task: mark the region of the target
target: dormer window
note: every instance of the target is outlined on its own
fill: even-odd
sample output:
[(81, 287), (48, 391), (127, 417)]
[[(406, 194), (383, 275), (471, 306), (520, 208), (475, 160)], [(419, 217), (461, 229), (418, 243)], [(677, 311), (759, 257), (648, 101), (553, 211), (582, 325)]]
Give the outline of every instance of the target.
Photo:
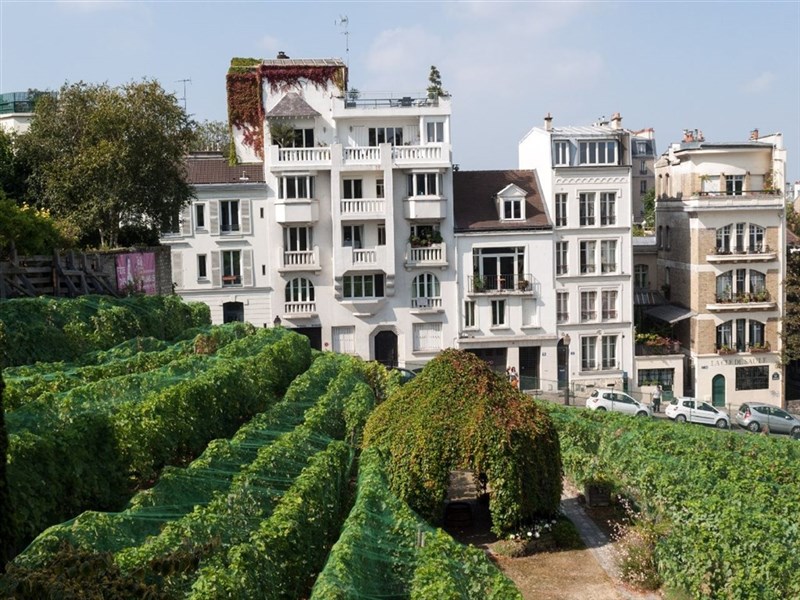
[(569, 150), (570, 146), (569, 142), (565, 140), (558, 140), (554, 142), (554, 156), (553, 160), (554, 166), (568, 166), (570, 163), (570, 154)]
[(496, 195), (496, 199), (499, 218), (502, 221), (520, 221), (526, 219), (525, 210), (525, 202), (527, 194), (524, 190), (513, 184), (510, 184)]
[(613, 140), (599, 140), (595, 141), (581, 141), (579, 144), (579, 157), (581, 165), (614, 165), (618, 164), (617, 157), (617, 142)]

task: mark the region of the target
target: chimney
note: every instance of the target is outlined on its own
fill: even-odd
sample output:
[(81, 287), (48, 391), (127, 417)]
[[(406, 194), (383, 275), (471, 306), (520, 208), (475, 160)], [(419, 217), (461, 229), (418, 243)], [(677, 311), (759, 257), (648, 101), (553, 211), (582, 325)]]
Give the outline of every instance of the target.
[(615, 112), (612, 116), (611, 120), (611, 124), (612, 128), (616, 130), (621, 129), (621, 124), (622, 118), (619, 112)]
[(544, 119), (544, 127), (546, 131), (552, 131), (552, 117), (549, 111)]
[(751, 131), (750, 136), (750, 141), (757, 141), (759, 137), (759, 129), (755, 129)]
[(285, 54), (285, 52), (283, 51), (279, 51), (277, 55), (277, 59), (289, 59), (289, 56)]

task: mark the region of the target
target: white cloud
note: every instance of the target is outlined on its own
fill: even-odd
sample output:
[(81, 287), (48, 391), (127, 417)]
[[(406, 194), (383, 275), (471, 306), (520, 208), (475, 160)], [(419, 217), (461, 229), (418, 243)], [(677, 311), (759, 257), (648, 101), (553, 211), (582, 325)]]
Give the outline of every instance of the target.
[(744, 92), (756, 94), (764, 92), (769, 90), (776, 78), (772, 72), (767, 71), (748, 81), (741, 87)]

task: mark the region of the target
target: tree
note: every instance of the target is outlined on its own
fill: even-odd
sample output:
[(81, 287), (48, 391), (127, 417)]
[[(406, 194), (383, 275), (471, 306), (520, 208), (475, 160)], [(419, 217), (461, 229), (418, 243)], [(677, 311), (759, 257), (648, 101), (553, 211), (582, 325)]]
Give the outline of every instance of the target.
[(226, 122), (205, 120), (201, 123), (193, 123), (193, 138), (190, 148), (190, 152), (205, 152), (210, 151), (221, 152), (228, 159), (231, 148), (231, 140), (230, 127)]
[(432, 65), (430, 69), (429, 78), (429, 85), (427, 89), (428, 98), (432, 99), (436, 99), (442, 96), (446, 96), (447, 92), (442, 87), (442, 81), (440, 73), (437, 67)]
[(29, 132), (19, 138), (19, 151), (30, 169), (28, 181), (31, 193), (38, 205), (77, 227), (84, 242), (97, 239), (102, 246), (116, 247), (121, 226), (141, 227), (161, 233), (163, 225), (171, 222), (193, 195), (185, 177), (184, 157), (192, 138), (191, 123), (174, 95), (166, 93), (157, 82), (146, 80), (114, 88), (106, 84), (64, 84), (57, 97), (44, 97), (39, 100)]
[(786, 295), (784, 310), (782, 338), (783, 336), (783, 360), (787, 363), (800, 360), (800, 252), (788, 252), (786, 256), (786, 279), (785, 283)]
[(64, 245), (64, 237), (60, 234), (58, 225), (51, 219), (47, 213), (25, 205), (20, 207), (12, 200), (6, 199), (4, 194), (0, 190), (0, 258), (9, 255), (12, 245), (20, 255), (49, 254), (55, 249)]
[(646, 229), (653, 229), (655, 225), (655, 188), (650, 188), (646, 193), (642, 200), (644, 213), (643, 218), (643, 227)]

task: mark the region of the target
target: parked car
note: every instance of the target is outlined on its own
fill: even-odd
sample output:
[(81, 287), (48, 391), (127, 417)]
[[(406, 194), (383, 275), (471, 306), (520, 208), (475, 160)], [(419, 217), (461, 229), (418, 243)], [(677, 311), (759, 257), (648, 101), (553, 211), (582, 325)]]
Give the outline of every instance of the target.
[(741, 405), (735, 416), (735, 420), (738, 425), (753, 432), (760, 432), (765, 425), (770, 432), (790, 434), (793, 438), (800, 439), (800, 420), (784, 410), (775, 406), (762, 403), (747, 402)]
[(665, 413), (667, 417), (681, 423), (688, 422), (712, 425), (722, 429), (730, 428), (730, 419), (727, 414), (705, 402), (686, 397), (679, 397), (674, 399), (666, 408)]
[(391, 370), (400, 373), (400, 384), (402, 385), (410, 381), (416, 377), (417, 373), (407, 369), (403, 368), (395, 367), (391, 367)]
[(611, 390), (601, 390), (595, 389), (586, 401), (586, 407), (593, 410), (604, 411), (613, 411), (637, 416), (646, 417), (652, 416), (652, 411), (649, 405), (641, 403), (625, 393)]

